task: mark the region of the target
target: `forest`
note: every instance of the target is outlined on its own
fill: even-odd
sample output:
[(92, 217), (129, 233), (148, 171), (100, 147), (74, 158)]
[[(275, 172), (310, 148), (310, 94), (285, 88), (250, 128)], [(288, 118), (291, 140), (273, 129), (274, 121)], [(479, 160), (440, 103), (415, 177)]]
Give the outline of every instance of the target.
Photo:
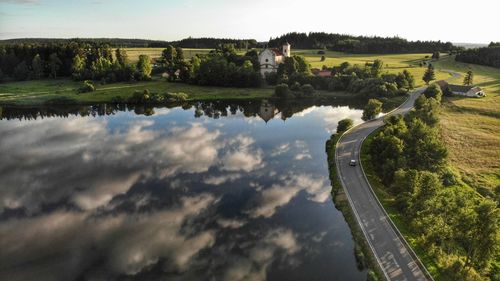
[(456, 58), (455, 56), (456, 61), (467, 63), (470, 63), (495, 67), (500, 69), (500, 43), (496, 43), (492, 42), (488, 47), (471, 49), (465, 50), (457, 54)]
[(30, 45), (37, 44), (67, 44), (71, 42), (76, 42), (80, 44), (103, 45), (107, 45), (113, 48), (165, 48), (171, 45), (176, 47), (189, 48), (213, 49), (222, 44), (234, 44), (239, 49), (250, 48), (254, 48), (258, 46), (257, 40), (251, 39), (235, 39), (213, 38), (195, 38), (189, 37), (184, 39), (170, 42), (161, 40), (132, 39), (112, 38), (76, 38), (68, 39), (46, 38), (25, 38), (0, 40), (0, 45), (7, 45), (26, 44)]
[(303, 33), (292, 32), (272, 39), (268, 42), (270, 46), (279, 46), (286, 42), (290, 43), (295, 49), (328, 49), (334, 51), (338, 51), (352, 53), (376, 53), (380, 54), (405, 53), (430, 53), (438, 51), (441, 52), (450, 52), (459, 49), (449, 42), (433, 41), (409, 41), (405, 39), (397, 37), (378, 37), (356, 36), (341, 34), (319, 32)]

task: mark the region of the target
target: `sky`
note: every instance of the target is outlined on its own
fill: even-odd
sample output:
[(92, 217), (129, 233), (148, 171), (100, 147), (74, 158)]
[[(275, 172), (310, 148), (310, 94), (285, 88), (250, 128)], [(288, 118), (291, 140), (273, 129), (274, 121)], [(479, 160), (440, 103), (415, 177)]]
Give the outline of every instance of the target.
[(500, 20), (497, 15), (500, 10), (500, 0), (476, 0), (472, 1), (458, 0), (324, 0), (245, 0), (93, 0), (0, 0), (0, 39), (35, 37), (52, 38), (87, 38), (94, 37), (151, 39), (172, 41), (189, 37), (248, 38), (265, 41), (288, 32), (306, 32), (317, 31), (357, 35), (397, 36), (413, 40), (438, 40), (459, 43), (488, 43), (492, 41), (500, 41)]

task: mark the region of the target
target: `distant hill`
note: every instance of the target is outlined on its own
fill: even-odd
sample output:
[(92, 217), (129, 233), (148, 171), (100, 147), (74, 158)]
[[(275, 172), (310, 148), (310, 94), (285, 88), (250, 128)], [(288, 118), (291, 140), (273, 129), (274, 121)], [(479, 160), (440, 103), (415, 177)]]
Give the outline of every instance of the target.
[(57, 44), (77, 41), (78, 42), (96, 44), (107, 44), (112, 47), (119, 48), (117, 47), (126, 48), (141, 47), (145, 48), (148, 47), (165, 48), (169, 45), (177, 46), (185, 48), (215, 48), (221, 44), (226, 44), (230, 43), (235, 45), (238, 48), (244, 48), (248, 47), (250, 48), (257, 47), (258, 44), (256, 40), (252, 39), (236, 39), (214, 38), (192, 38), (188, 38), (176, 41), (170, 41), (139, 39), (107, 38), (71, 38), (67, 39), (55, 38), (25, 38), (0, 40), (0, 45), (4, 44)]
[(476, 48), (487, 47), (488, 45), (489, 44), (475, 43), (453, 43), (453, 45), (458, 47), (462, 47), (466, 49), (471, 49)]

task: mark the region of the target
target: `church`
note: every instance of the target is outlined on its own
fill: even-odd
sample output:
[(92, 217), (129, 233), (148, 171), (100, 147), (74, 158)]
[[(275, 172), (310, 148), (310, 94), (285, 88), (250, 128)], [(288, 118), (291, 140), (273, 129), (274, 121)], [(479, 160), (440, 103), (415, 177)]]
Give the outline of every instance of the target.
[(289, 43), (285, 43), (282, 47), (282, 49), (274, 48), (271, 49), (269, 48), (264, 49), (259, 55), (260, 71), (261, 74), (264, 78), (266, 73), (277, 72), (279, 64), (283, 63), (285, 57), (290, 57), (291, 53), (291, 46)]

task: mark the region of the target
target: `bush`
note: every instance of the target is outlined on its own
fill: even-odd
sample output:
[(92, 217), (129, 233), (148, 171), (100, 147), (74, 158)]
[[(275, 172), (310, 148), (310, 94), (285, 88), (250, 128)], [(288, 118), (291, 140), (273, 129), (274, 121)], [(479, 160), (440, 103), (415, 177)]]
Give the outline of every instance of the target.
[(369, 120), (374, 119), (382, 110), (382, 102), (376, 99), (370, 99), (365, 107), (363, 112), (362, 119), (366, 121)]
[(278, 97), (284, 98), (288, 97), (289, 92), (289, 88), (287, 84), (278, 84), (275, 88), (275, 95)]
[(187, 100), (189, 96), (187, 94), (183, 93), (166, 93), (165, 96), (166, 97), (168, 101), (177, 101), (175, 102), (185, 101)]
[(147, 89), (142, 92), (137, 90), (134, 93), (128, 100), (129, 103), (145, 103), (149, 102), (150, 98), (150, 93)]
[(78, 90), (79, 93), (86, 93), (95, 91), (96, 89), (92, 81), (88, 80), (87, 80), (83, 82), (83, 84)]
[(273, 85), (273, 86), (277, 84), (278, 80), (278, 76), (276, 72), (267, 72), (269, 73), (265, 73), (265, 81), (266, 81), (268, 85)]
[(368, 273), (367, 277), (367, 281), (378, 281), (379, 279), (376, 274), (373, 270), (370, 270)]
[(301, 86), (300, 83), (296, 82), (295, 82), (290, 86), (290, 90), (296, 92), (297, 92), (301, 90)]
[(326, 57), (324, 56), (322, 56), (321, 59), (322, 62), (326, 60)]
[(352, 128), (353, 124), (353, 120), (348, 118), (344, 119), (343, 119), (338, 122), (337, 131), (338, 134), (342, 133)]
[(311, 97), (314, 94), (315, 90), (313, 86), (309, 84), (304, 84), (306, 85), (302, 85), (301, 90), (305, 96)]
[(317, 54), (322, 55), (326, 54), (325, 53), (325, 51), (321, 50), (317, 52)]

